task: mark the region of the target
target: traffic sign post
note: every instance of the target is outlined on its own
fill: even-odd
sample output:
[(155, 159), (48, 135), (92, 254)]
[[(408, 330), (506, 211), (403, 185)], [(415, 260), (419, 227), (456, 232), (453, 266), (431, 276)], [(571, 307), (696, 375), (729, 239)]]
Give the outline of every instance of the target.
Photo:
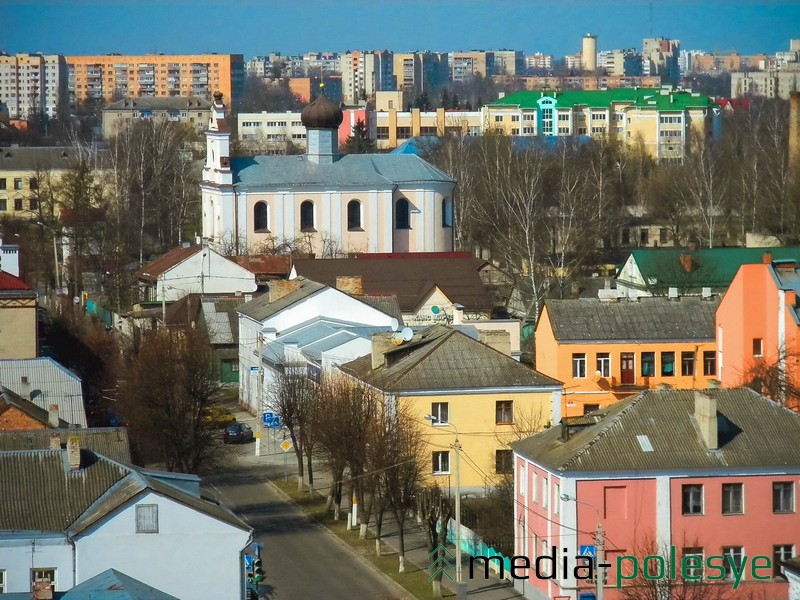
[(288, 481), (287, 460), (287, 456), (288, 452), (292, 449), (293, 445), (292, 445), (291, 441), (284, 439), (280, 446), (284, 453), (284, 481)]

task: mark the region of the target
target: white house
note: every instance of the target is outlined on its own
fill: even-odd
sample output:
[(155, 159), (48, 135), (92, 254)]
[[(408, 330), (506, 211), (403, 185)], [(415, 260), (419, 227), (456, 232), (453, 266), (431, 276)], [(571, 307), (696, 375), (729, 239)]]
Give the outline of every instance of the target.
[[(269, 345), (279, 341), (279, 346), (268, 350), (274, 361), (280, 348), (281, 361), (298, 357), (304, 344), (300, 336), (300, 326), (308, 325), (316, 319), (325, 320), (331, 329), (348, 329), (352, 331), (358, 327), (379, 328), (388, 331), (398, 327), (402, 320), (396, 298), (389, 296), (351, 296), (343, 291), (301, 277), (288, 281), (277, 280), (270, 283), (270, 292), (237, 308), (239, 315), (239, 350), (240, 402), (250, 410), (257, 412), (263, 407), (258, 398), (263, 396), (266, 383), (258, 378), (264, 372), (262, 359)], [(362, 335), (354, 335), (351, 340), (340, 336), (335, 339), (343, 344), (337, 351), (349, 360), (370, 352), (371, 345), (359, 341)], [(321, 339), (331, 332), (323, 328), (314, 332)], [(322, 368), (323, 357), (320, 352), (319, 363)], [(326, 356), (334, 357), (337, 352), (329, 352)]]
[(230, 247), (257, 252), (262, 244), (291, 242), (302, 251), (320, 256), (338, 255), (344, 252), (440, 252), (453, 250), (453, 195), (455, 180), (414, 154), (339, 154), (338, 128), (343, 118), (342, 110), (322, 94), (300, 114), (306, 132), (306, 155), (235, 157), (230, 156), (230, 124), (226, 118), (221, 95), (215, 96), (210, 126), (207, 132), (207, 155), (201, 183), (203, 236), (215, 247)]
[(170, 302), (178, 300), (191, 293), (208, 294), (240, 294), (256, 292), (257, 286), (254, 274), (211, 248), (204, 246), (194, 245), (175, 248), (139, 269), (136, 274), (140, 286), (142, 299), (146, 301), (155, 301)]
[(252, 540), (250, 527), (223, 506), (200, 495), (200, 480), (196, 476), (146, 471), (128, 466), (81, 448), (74, 437), (69, 439), (66, 450), (54, 450), (0, 451), (0, 560), (0, 572), (6, 593), (30, 592), (32, 581), (48, 579), (55, 591), (65, 591), (111, 568), (115, 569), (174, 596), (202, 600), (239, 600), (244, 596), (243, 552)]

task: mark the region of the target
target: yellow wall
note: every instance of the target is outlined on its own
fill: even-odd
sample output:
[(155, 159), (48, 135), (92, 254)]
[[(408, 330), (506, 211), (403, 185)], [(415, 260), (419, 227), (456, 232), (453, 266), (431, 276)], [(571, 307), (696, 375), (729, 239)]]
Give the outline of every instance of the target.
[[(449, 420), (458, 430), (458, 438), (462, 448), (462, 457), (460, 469), (461, 486), (467, 488), (481, 488), (495, 484), (498, 478), (495, 468), (495, 450), (508, 449), (507, 443), (519, 438), (519, 429), (534, 424), (540, 428), (550, 423), (552, 392), (524, 392), (517, 393), (446, 394), (433, 396), (399, 396), (398, 401), (412, 415), (417, 415), (428, 445), (425, 469), (429, 482), (436, 481), (441, 487), (455, 486), (455, 455), (450, 447), (457, 437), (453, 426), (434, 425), (424, 419), (424, 415), (432, 413), (432, 404), (436, 402), (448, 402)], [(432, 451), (450, 451), (450, 475), (432, 475)], [(495, 424), (497, 400), (513, 400), (514, 424)]]
[(0, 301), (0, 340), (0, 359), (19, 358), (36, 358), (37, 352), (36, 299), (31, 299), (10, 298)]

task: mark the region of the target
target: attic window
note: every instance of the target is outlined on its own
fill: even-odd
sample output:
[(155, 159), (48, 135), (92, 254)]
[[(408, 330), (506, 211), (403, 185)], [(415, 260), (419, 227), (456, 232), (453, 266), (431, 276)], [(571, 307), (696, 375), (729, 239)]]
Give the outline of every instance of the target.
[(29, 380), (27, 376), (21, 376), (21, 382), (22, 384), (26, 384), (29, 383)]
[(141, 504), (136, 506), (136, 533), (158, 533), (158, 505), (154, 504)]
[(650, 440), (647, 435), (637, 435), (636, 437), (639, 444), (643, 452), (653, 452), (654, 449)]

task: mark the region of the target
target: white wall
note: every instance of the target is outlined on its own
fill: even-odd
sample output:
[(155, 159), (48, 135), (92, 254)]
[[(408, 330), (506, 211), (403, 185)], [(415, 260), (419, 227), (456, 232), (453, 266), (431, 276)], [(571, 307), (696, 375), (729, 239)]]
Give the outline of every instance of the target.
[(159, 534), (136, 534), (135, 503), (131, 504), (109, 520), (76, 541), (78, 570), (77, 583), (82, 582), (110, 568), (114, 568), (151, 586), (180, 598), (191, 598), (195, 600), (240, 600), (242, 593), (242, 571), (241, 552), (249, 542), (249, 533), (203, 514), (167, 498), (150, 492), (138, 500), (136, 504), (158, 504), (158, 518)]
[(0, 569), (6, 570), (6, 593), (25, 592), (31, 592), (31, 568), (56, 568), (56, 591), (65, 591), (74, 587), (73, 574), (72, 548), (65, 536), (60, 535), (52, 538), (40, 538), (35, 540), (35, 551), (32, 557), (33, 538), (0, 539)]
[(254, 292), (257, 288), (254, 274), (210, 249), (206, 248), (164, 273), (163, 278), (159, 278), (157, 282), (157, 300), (176, 301), (190, 293), (216, 294), (241, 292), (246, 293)]

